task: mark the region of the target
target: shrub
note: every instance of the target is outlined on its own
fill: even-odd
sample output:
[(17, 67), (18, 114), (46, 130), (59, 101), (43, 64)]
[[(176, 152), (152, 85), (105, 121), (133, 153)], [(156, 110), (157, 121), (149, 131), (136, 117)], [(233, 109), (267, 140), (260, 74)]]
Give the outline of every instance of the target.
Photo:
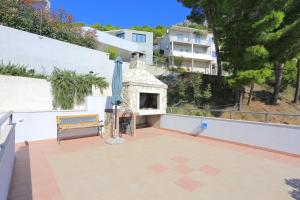
[(75, 105), (80, 105), (84, 102), (84, 98), (89, 95), (92, 95), (93, 87), (101, 90), (107, 88), (108, 84), (103, 77), (99, 77), (95, 74), (92, 73), (88, 74), (77, 74), (73, 71), (67, 70), (60, 70), (56, 68), (53, 72), (51, 76), (48, 77), (46, 74), (36, 73), (34, 69), (27, 69), (25, 66), (12, 64), (4, 65), (3, 62), (0, 66), (0, 74), (5, 75), (17, 76), (34, 78), (47, 79), (51, 82), (52, 88), (52, 92), (54, 100), (54, 106), (59, 107), (63, 109), (73, 109)]
[(116, 59), (117, 55), (117, 53), (115, 49), (110, 47), (109, 49), (108, 47), (109, 59), (114, 60)]
[(174, 65), (178, 67), (182, 67), (183, 62), (183, 58), (174, 57)]
[(129, 29), (136, 30), (151, 32), (153, 32), (154, 38), (158, 37), (162, 37), (166, 32), (167, 31), (167, 27), (160, 25), (159, 25), (155, 27), (145, 26), (134, 26), (129, 28)]
[(95, 74), (90, 73), (85, 75), (81, 74), (77, 74), (73, 71), (67, 70), (63, 70), (55, 69), (52, 74), (50, 80), (52, 87), (52, 93), (54, 98), (54, 102), (53, 102), (56, 107), (60, 107), (62, 109), (73, 109), (75, 105), (79, 105), (83, 103), (85, 96), (92, 95), (92, 91), (93, 87), (95, 87), (101, 90), (107, 88), (108, 84), (103, 77), (99, 77)]
[(0, 74), (5, 75), (17, 76), (26, 77), (36, 78), (45, 79), (47, 78), (47, 75), (39, 73), (36, 73), (34, 69), (27, 69), (27, 67), (22, 65), (12, 64), (10, 63), (6, 65), (2, 63), (0, 65)]
[[(72, 16), (68, 14), (62, 9), (54, 13), (47, 13), (46, 11), (42, 14), (32, 6), (31, 1), (27, 1), (5, 0), (0, 0), (0, 23), (3, 25), (44, 36), (63, 41), (86, 47), (94, 49), (96, 48), (96, 41), (95, 32), (91, 31), (85, 31), (81, 28), (80, 24), (75, 24), (72, 22), (73, 18)], [(42, 25), (40, 19), (42, 16)]]
[(167, 58), (163, 55), (164, 54), (159, 51), (161, 50), (154, 50), (153, 53), (153, 61), (155, 65), (158, 65), (168, 67), (169, 63), (168, 65)]
[(100, 31), (107, 31), (121, 29), (121, 27), (115, 26), (111, 26), (113, 25), (108, 24), (104, 26), (98, 23), (91, 25), (91, 27)]
[(183, 80), (178, 79), (177, 82), (178, 93), (179, 101), (181, 102), (185, 100), (186, 98), (185, 84), (184, 84)]

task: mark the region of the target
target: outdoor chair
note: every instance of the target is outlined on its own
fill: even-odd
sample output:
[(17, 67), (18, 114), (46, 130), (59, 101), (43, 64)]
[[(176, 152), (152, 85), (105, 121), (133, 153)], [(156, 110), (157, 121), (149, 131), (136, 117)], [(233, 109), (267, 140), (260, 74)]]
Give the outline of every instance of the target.
[(124, 111), (120, 120), (120, 136), (122, 136), (122, 134), (126, 134), (126, 133), (129, 128), (130, 134), (131, 135), (133, 135), (132, 129), (131, 125), (133, 117), (133, 113), (130, 109)]

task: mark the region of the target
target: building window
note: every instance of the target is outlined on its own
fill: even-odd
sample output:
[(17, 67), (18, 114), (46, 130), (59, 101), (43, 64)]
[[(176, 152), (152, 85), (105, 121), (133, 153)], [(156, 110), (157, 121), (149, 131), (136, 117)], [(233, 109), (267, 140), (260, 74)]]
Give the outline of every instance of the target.
[(184, 37), (183, 34), (177, 34), (177, 40), (179, 41), (183, 41)]
[(123, 31), (122, 33), (118, 33), (116, 36), (120, 38), (125, 39), (125, 33)]
[(209, 39), (209, 44), (215, 43), (214, 42), (214, 38), (212, 37), (210, 38)]
[(141, 34), (133, 33), (132, 36), (132, 40), (133, 42), (144, 43), (146, 42), (146, 35), (145, 34)]
[(214, 51), (212, 51), (212, 57), (214, 58), (218, 57), (216, 55), (216, 52)]

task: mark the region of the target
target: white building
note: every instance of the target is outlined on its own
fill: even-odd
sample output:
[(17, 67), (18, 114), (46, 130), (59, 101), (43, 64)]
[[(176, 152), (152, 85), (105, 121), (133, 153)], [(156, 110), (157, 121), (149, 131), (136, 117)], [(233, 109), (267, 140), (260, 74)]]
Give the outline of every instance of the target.
[(122, 29), (118, 30), (114, 30), (105, 32), (108, 33), (124, 40), (129, 41), (137, 45), (137, 49), (136, 51), (145, 53), (146, 57), (146, 64), (151, 65), (152, 65), (153, 61), (153, 34), (152, 32), (140, 31), (128, 29)]
[(153, 33), (151, 32), (140, 31), (125, 29), (116, 30), (103, 32), (89, 27), (84, 27), (85, 30), (94, 30), (96, 33), (97, 45), (97, 49), (104, 52), (108, 52), (108, 48), (112, 48), (116, 50), (118, 55), (122, 57), (123, 61), (130, 62), (131, 58), (131, 54), (134, 52), (141, 52), (145, 53), (146, 57), (146, 64), (152, 65), (153, 61)]
[(172, 26), (163, 37), (161, 44), (161, 48), (164, 52), (164, 55), (168, 57), (171, 65), (180, 65), (184, 68), (189, 71), (215, 75), (217, 74), (217, 72), (215, 46), (213, 42), (213, 35), (206, 30), (201, 30), (187, 27), (179, 26)]

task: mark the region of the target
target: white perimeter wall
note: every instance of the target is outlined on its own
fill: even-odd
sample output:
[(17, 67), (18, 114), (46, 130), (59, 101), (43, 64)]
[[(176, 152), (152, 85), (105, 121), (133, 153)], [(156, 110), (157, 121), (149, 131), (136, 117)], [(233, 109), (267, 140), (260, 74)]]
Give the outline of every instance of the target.
[[(0, 62), (18, 64), (28, 66), (29, 69), (34, 69), (38, 72), (44, 72), (50, 75), (55, 67), (62, 69), (66, 69), (75, 71), (79, 73), (88, 73), (92, 71), (106, 78), (110, 83), (112, 77), (114, 66), (114, 61), (110, 60), (107, 53), (75, 45), (26, 32), (0, 25)], [(123, 71), (127, 70), (130, 64), (123, 62)]]
[(16, 123), (16, 128), (15, 132), (16, 136), (16, 143), (27, 141), (31, 141), (48, 139), (52, 139), (56, 138), (57, 131), (56, 120), (56, 116), (67, 115), (95, 114), (99, 114), (100, 120), (104, 120), (104, 110), (110, 105), (109, 98), (105, 97), (86, 97), (86, 109), (78, 111), (50, 111), (28, 112), (13, 112), (13, 122)]
[[(53, 111), (53, 100), (51, 83), (44, 79), (29, 78), (25, 77), (12, 76), (0, 75), (0, 112), (6, 112), (12, 110), (15, 112), (26, 111)], [(93, 96), (97, 97), (106, 96), (111, 96), (111, 88), (109, 87), (101, 92), (100, 89), (93, 89)], [(85, 109), (85, 105), (76, 105), (73, 110)]]
[[(161, 117), (160, 127), (163, 128), (184, 132), (195, 135), (201, 135), (219, 139), (231, 141), (245, 144), (257, 146), (290, 153), (295, 154), (300, 154), (300, 126), (294, 126), (274, 124), (269, 124), (253, 122), (232, 120), (221, 119), (213, 118), (205, 118), (193, 116), (176, 115), (170, 114), (166, 114)], [(203, 121), (208, 124), (208, 129), (201, 129), (200, 126)]]
[(6, 76), (0, 75), (0, 111), (7, 111), (11, 110), (16, 111), (29, 111), (52, 110), (52, 103), (51, 86), (50, 82), (43, 79), (38, 79), (21, 77), (13, 76)]

